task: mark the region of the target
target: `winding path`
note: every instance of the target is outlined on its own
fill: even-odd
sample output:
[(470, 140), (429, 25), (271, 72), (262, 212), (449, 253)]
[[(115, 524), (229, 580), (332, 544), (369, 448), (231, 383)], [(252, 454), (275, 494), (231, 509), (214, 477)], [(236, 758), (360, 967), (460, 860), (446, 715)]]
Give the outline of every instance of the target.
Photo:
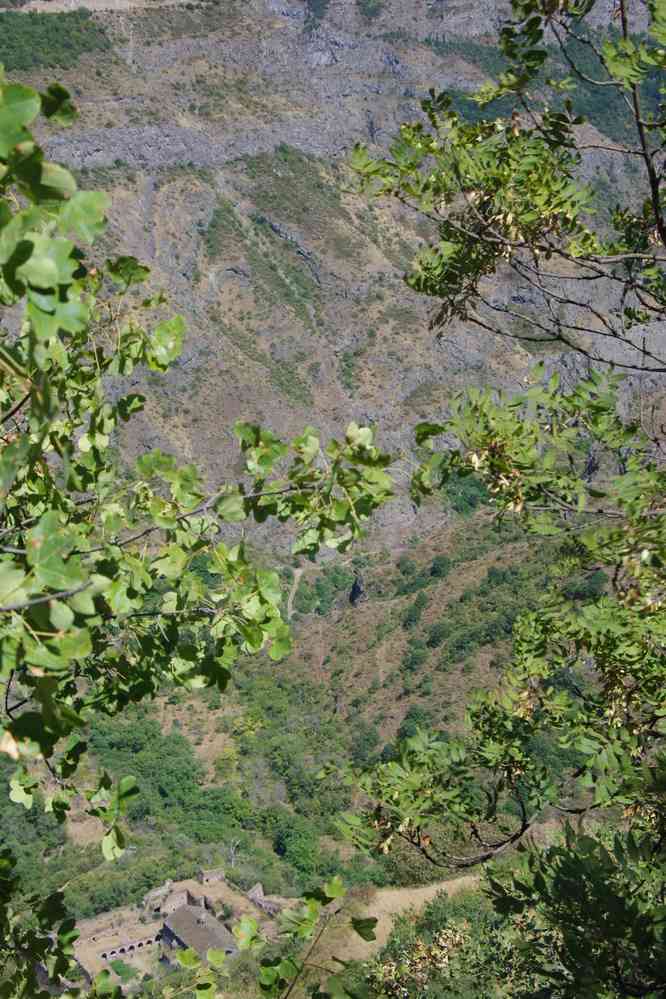
[(368, 901), (361, 916), (376, 917), (375, 940), (370, 942), (365, 941), (353, 932), (345, 942), (344, 960), (368, 960), (381, 950), (387, 942), (392, 930), (395, 917), (413, 908), (418, 911), (441, 892), (445, 892), (451, 896), (476, 887), (480, 880), (479, 875), (467, 875), (454, 879), (417, 887), (379, 889)]

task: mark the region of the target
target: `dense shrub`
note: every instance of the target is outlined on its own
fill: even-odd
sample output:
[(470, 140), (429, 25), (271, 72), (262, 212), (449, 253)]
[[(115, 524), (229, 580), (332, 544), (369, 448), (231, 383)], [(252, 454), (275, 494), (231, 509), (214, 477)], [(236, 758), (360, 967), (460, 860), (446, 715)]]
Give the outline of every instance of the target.
[(403, 554), (398, 560), (397, 567), (402, 577), (408, 577), (413, 575), (419, 570), (414, 560)]
[(380, 735), (377, 726), (359, 717), (354, 727), (351, 745), (351, 758), (355, 765), (360, 766), (364, 766), (368, 764), (374, 756), (380, 740)]
[(402, 669), (410, 673), (415, 672), (426, 662), (428, 655), (428, 650), (424, 641), (418, 638), (410, 638), (407, 648), (403, 656), (401, 663)]
[(41, 875), (35, 860), (35, 856), (44, 856), (61, 847), (65, 841), (64, 827), (57, 822), (53, 815), (44, 812), (44, 802), (38, 797), (31, 811), (27, 811), (22, 804), (14, 803), (9, 796), (9, 779), (15, 768), (6, 758), (0, 758), (0, 848), (10, 848), (17, 859), (17, 872), (21, 884), (28, 892), (37, 889)]
[(429, 627), (426, 643), (429, 648), (435, 648), (440, 646), (449, 634), (449, 627), (445, 620), (440, 620)]
[(451, 507), (455, 512), (463, 516), (468, 516), (481, 505), (488, 502), (489, 494), (484, 484), (474, 476), (462, 476), (449, 479), (442, 491), (446, 505)]
[(434, 718), (430, 710), (418, 704), (412, 704), (409, 708), (402, 722), (398, 731), (398, 739), (402, 740), (410, 738), (416, 734), (418, 729), (432, 730), (434, 727)]
[(88, 10), (79, 9), (74, 11), (62, 13), (51, 13), (31, 12), (26, 14), (14, 11), (0, 12), (0, 61), (7, 71), (19, 70), (24, 71), (39, 67), (68, 69), (73, 66), (83, 54), (95, 51), (106, 51), (112, 47), (105, 32)]
[(313, 583), (303, 578), (300, 582), (294, 601), (295, 609), (300, 613), (305, 614), (316, 613), (323, 616), (329, 613), (334, 604), (343, 594), (347, 594), (353, 583), (353, 574), (349, 569), (336, 564), (325, 568), (318, 573)]
[(305, 0), (306, 6), (306, 29), (313, 30), (325, 17), (329, 6), (330, 0)]
[(446, 578), (452, 567), (451, 559), (445, 555), (437, 555), (433, 560), (430, 567), (430, 576), (439, 579)]
[(420, 621), (423, 611), (427, 605), (428, 601), (427, 596), (421, 591), (416, 597), (413, 603), (407, 607), (402, 616), (402, 624), (404, 629), (413, 629)]
[(574, 600), (593, 600), (601, 596), (604, 591), (607, 581), (603, 572), (598, 570), (590, 574), (582, 576), (575, 576), (571, 579), (563, 586), (562, 591), (563, 595), (569, 599)]
[(430, 648), (445, 646), (441, 668), (469, 657), (480, 647), (508, 638), (511, 634), (514, 622), (520, 613), (535, 606), (549, 579), (548, 549), (544, 548), (538, 557), (526, 564), (507, 566), (491, 566), (479, 587), (466, 589), (456, 602), (448, 604), (445, 615), (428, 628), (425, 644)]
[(376, 18), (381, 14), (384, 7), (384, 0), (356, 0), (358, 9), (361, 14), (369, 20)]

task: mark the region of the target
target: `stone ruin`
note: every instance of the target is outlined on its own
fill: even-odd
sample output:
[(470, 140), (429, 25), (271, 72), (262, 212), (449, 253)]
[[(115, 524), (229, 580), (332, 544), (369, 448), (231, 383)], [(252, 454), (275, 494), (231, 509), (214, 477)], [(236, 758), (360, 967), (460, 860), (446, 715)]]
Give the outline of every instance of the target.
[(258, 882), (247, 893), (246, 897), (264, 912), (268, 915), (272, 917), (279, 915), (282, 910), (282, 906), (278, 903), (270, 899), (265, 896), (262, 883)]

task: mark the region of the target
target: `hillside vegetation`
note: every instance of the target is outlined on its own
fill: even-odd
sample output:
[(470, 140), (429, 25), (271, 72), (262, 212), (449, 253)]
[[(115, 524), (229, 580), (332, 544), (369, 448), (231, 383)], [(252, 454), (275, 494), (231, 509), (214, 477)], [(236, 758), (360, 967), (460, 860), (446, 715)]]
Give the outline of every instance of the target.
[[(76, 997), (388, 999), (443, 997), (661, 999), (664, 992), (666, 586), (663, 333), (666, 316), (662, 77), (666, 69), (666, 1), (618, 0), (610, 26), (605, 3), (516, 0), (493, 45), (494, 5), (386, 0), (229, 1), (108, 10), (0, 10), (0, 53), (20, 82), (0, 77), (0, 516), (0, 996), (29, 999), (48, 991)], [(206, 898), (172, 892), (150, 930), (140, 901), (151, 888), (198, 876)], [(49, 83), (53, 68), (82, 98), (78, 120), (67, 88)], [(74, 950), (75, 922), (87, 918), (85, 945)]]
[[(25, 891), (67, 880), (66, 899), (78, 917), (87, 917), (122, 905), (138, 903), (146, 892), (167, 880), (192, 877), (200, 866), (229, 866), (234, 882), (247, 890), (259, 879), (268, 893), (295, 896), (337, 873), (351, 886), (409, 884), (438, 879), (438, 873), (407, 852), (372, 861), (349, 850), (335, 822), (353, 803), (350, 789), (321, 775), (327, 767), (366, 766), (375, 760), (392, 758), (394, 738), (410, 738), (419, 728), (437, 732), (442, 739), (460, 731), (470, 691), (499, 683), (509, 650), (512, 625), (517, 615), (535, 604), (547, 585), (562, 587), (570, 599), (587, 599), (603, 590), (604, 575), (562, 582), (558, 573), (556, 548), (529, 554), (517, 531), (494, 526), (486, 511), (458, 519), (449, 530), (429, 539), (414, 538), (397, 559), (386, 553), (357, 554), (352, 561), (363, 572), (367, 599), (354, 608), (349, 605), (350, 567), (336, 565), (304, 566), (294, 603), (298, 651), (276, 668), (267, 659), (245, 660), (224, 697), (212, 691), (194, 697), (175, 689), (157, 702), (129, 710), (123, 720), (98, 718), (90, 744), (93, 765), (117, 777), (132, 771), (142, 794), (128, 810), (133, 848), (117, 866), (101, 865), (96, 843), (78, 844), (76, 815), (67, 840), (56, 822), (47, 818), (26, 836), (24, 811), (6, 799), (2, 813), (14, 824)], [(575, 765), (576, 757), (546, 742), (533, 745), (539, 757), (560, 753), (563, 768)], [(45, 866), (38, 870), (29, 861), (39, 837), (45, 851)]]

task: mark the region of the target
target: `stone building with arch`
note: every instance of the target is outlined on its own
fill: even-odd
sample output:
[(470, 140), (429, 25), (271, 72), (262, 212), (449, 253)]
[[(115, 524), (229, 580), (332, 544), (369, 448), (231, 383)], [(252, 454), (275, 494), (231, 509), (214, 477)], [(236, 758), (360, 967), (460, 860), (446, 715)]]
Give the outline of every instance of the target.
[(263, 932), (270, 938), (277, 933), (275, 918), (289, 900), (265, 897), (261, 884), (256, 885), (247, 893), (227, 881), (223, 869), (199, 870), (197, 877), (178, 882), (168, 881), (163, 885), (148, 892), (139, 905), (110, 911), (101, 916), (79, 922), (80, 935), (74, 946), (76, 959), (92, 979), (103, 970), (113, 970), (113, 961), (121, 960), (136, 969), (138, 975), (159, 976), (160, 966), (174, 962), (174, 952), (180, 948), (193, 948), (204, 960), (207, 949), (218, 949), (233, 957), (238, 948), (230, 927), (243, 915), (251, 915), (256, 918)]

